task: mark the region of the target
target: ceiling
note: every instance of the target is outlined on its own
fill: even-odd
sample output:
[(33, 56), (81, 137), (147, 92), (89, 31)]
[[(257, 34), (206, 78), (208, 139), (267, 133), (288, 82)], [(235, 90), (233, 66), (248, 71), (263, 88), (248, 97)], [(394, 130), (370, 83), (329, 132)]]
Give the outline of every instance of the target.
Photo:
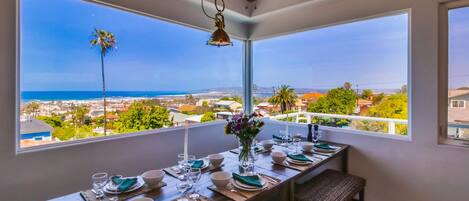
[[(226, 9), (224, 13), (226, 22), (226, 30), (233, 37), (239, 39), (246, 39), (257, 40), (302, 30), (326, 26), (343, 22), (364, 18), (389, 12), (393, 12), (410, 7), (412, 1), (408, 0), (292, 0), (256, 0), (256, 8), (246, 0), (224, 0), (226, 4)], [(91, 2), (105, 5), (147, 16), (164, 20), (207, 31), (212, 31), (215, 29), (213, 21), (204, 15), (201, 9), (201, 0), (84, 0)], [(213, 2), (215, 0), (205, 0), (204, 4), (208, 13), (215, 13)]]

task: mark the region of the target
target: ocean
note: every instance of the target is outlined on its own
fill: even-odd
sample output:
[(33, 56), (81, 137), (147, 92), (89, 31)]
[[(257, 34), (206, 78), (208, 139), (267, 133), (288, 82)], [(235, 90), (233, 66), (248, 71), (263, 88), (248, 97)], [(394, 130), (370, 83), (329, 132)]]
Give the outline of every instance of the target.
[[(102, 98), (102, 91), (21, 91), (21, 102), (40, 101), (47, 101), (70, 100), (87, 100), (98, 99)], [(166, 96), (182, 95), (189, 94), (188, 92), (174, 91), (107, 91), (105, 95), (109, 98), (146, 98)]]

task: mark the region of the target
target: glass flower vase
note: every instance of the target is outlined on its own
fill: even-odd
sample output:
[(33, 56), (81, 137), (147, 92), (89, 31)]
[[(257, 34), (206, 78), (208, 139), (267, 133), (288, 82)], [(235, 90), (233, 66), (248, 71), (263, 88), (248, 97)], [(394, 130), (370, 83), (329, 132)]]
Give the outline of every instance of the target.
[(248, 175), (253, 174), (254, 170), (255, 155), (254, 150), (252, 146), (253, 141), (252, 139), (248, 139), (244, 140), (240, 139), (239, 141), (241, 146), (240, 149), (238, 157), (239, 161), (239, 165), (241, 169), (241, 173)]

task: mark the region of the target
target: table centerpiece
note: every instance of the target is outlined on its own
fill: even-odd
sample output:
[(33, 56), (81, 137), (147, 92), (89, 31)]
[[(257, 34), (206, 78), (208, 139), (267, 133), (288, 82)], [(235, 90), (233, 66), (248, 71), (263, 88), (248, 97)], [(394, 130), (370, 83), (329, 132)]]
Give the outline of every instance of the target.
[(260, 119), (261, 115), (257, 113), (247, 114), (241, 113), (239, 114), (235, 114), (232, 118), (227, 120), (228, 122), (225, 127), (225, 134), (230, 135), (235, 135), (239, 141), (239, 142), (242, 147), (239, 153), (238, 159), (241, 167), (246, 170), (249, 166), (253, 165), (254, 161), (254, 153), (252, 148), (253, 142), (261, 130), (265, 123)]

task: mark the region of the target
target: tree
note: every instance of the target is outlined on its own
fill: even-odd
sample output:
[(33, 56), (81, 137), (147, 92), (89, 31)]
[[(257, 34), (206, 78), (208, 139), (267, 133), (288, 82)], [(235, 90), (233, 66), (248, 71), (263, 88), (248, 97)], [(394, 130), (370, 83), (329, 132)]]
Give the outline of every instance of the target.
[(76, 126), (82, 126), (84, 125), (87, 118), (87, 114), (88, 114), (90, 110), (89, 110), (88, 106), (83, 105), (81, 106), (74, 106), (76, 105), (72, 106), (71, 114), (73, 122), (75, 125)]
[(202, 107), (209, 107), (208, 101), (203, 101), (202, 103)]
[(373, 105), (377, 104), (382, 101), (385, 97), (385, 94), (383, 93), (381, 93), (377, 95), (373, 98)]
[(64, 122), (62, 120), (59, 116), (37, 116), (36, 119), (44, 122), (51, 126), (51, 127), (55, 128), (59, 128), (64, 126)]
[(223, 97), (219, 99), (221, 100), (230, 101), (234, 101), (239, 103), (242, 104), (242, 97), (240, 96), (235, 96), (231, 97)]
[[(373, 117), (389, 118), (398, 119), (408, 119), (408, 104), (407, 95), (403, 93), (398, 93), (396, 94), (390, 95), (386, 97), (379, 103), (369, 108), (369, 115)], [(388, 132), (388, 126), (386, 122), (369, 122), (366, 121), (362, 122), (357, 122), (356, 125), (357, 129), (366, 130), (382, 132)], [(407, 125), (396, 124), (396, 133), (401, 134), (407, 134)]]
[[(353, 113), (356, 106), (356, 98), (357, 96), (353, 90), (344, 88), (345, 87), (340, 87), (333, 89), (329, 90), (325, 97), (321, 97), (315, 102), (310, 102), (307, 111), (310, 112), (331, 114), (344, 114), (348, 115)], [(341, 127), (349, 124), (351, 121), (344, 119), (318, 118), (317, 118), (312, 120), (323, 125)]]
[(205, 122), (214, 121), (216, 119), (216, 115), (212, 112), (207, 112), (201, 117), (201, 121), (202, 123)]
[(133, 102), (129, 107), (127, 111), (120, 114), (120, 118), (115, 123), (115, 127), (119, 133), (132, 132), (160, 128), (166, 125), (170, 125), (170, 115), (169, 110), (163, 107), (157, 106), (146, 106), (141, 102)]
[(347, 90), (351, 90), (352, 88), (352, 84), (349, 82), (345, 82), (343, 86), (343, 88)]
[(356, 95), (353, 90), (340, 87), (341, 88), (330, 89), (325, 97), (321, 97), (315, 102), (311, 102), (308, 106), (308, 111), (311, 112), (321, 113), (338, 114), (352, 114), (355, 108), (356, 104)]
[[(104, 62), (104, 57), (112, 50), (116, 48), (116, 44), (117, 42), (114, 35), (111, 33), (105, 30), (101, 29), (95, 29), (93, 33), (92, 34), (93, 39), (90, 42), (93, 47), (99, 46), (100, 49), (101, 67), (102, 87), (103, 99), (104, 117), (106, 117), (106, 90), (105, 83)], [(106, 119), (104, 122), (104, 135), (106, 135)]]
[(294, 105), (298, 97), (294, 89), (287, 85), (282, 85), (277, 89), (275, 90), (273, 95), (269, 100), (269, 102), (275, 105), (279, 105), (281, 109), (282, 114), (286, 111), (290, 109), (292, 105)]
[(41, 105), (37, 102), (32, 102), (28, 104), (24, 109), (24, 111), (25, 113), (34, 117), (37, 117), (39, 112), (40, 106)]
[(362, 91), (361, 98), (363, 99), (370, 100), (373, 96), (373, 91), (370, 89), (365, 89)]
[(186, 94), (185, 97), (185, 102), (188, 104), (194, 104), (196, 102), (195, 99), (192, 94)]

